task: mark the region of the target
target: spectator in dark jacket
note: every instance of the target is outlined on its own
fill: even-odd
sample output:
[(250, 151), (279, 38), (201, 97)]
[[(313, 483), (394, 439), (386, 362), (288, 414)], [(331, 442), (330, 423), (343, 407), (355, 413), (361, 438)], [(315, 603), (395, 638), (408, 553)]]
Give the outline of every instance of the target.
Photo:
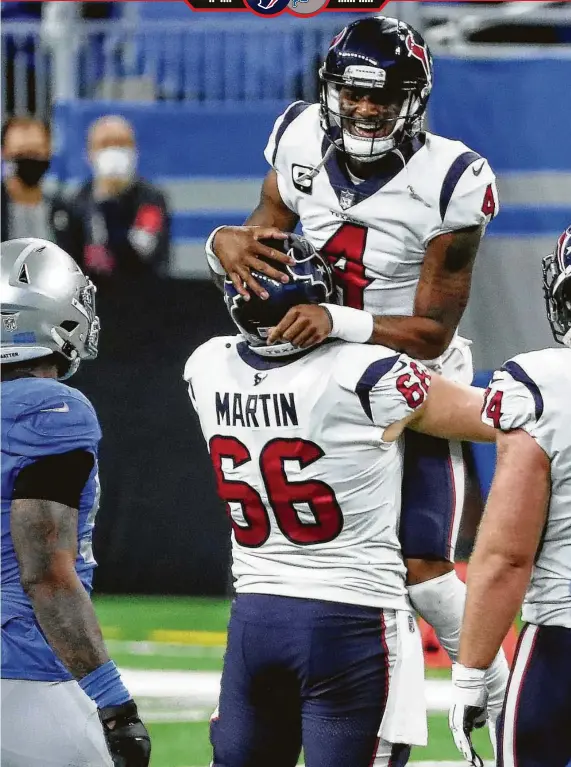
[(53, 240), (52, 218), (53, 200), (43, 191), (41, 182), (50, 165), (51, 155), (51, 138), (49, 126), (41, 120), (31, 117), (10, 117), (2, 127), (1, 141), (2, 153), (1, 217), (1, 241), (22, 237), (35, 237)]
[(136, 175), (137, 153), (133, 127), (121, 116), (106, 116), (100, 118), (91, 125), (88, 137), (88, 153), (94, 177), (87, 182), (55, 212), (58, 244), (70, 253), (97, 282), (116, 277), (138, 277), (164, 274), (168, 266), (170, 237), (170, 220), (165, 196), (154, 186)]

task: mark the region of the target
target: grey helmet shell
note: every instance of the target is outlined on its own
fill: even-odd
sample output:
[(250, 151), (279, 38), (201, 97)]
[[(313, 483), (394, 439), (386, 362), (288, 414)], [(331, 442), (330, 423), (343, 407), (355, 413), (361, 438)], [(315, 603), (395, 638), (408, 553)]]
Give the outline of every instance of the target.
[(1, 354), (2, 364), (20, 362), (57, 354), (62, 360), (60, 380), (68, 378), (76, 372), (81, 360), (94, 359), (97, 355), (100, 324), (95, 309), (95, 286), (66, 252), (50, 241), (33, 238), (22, 238), (1, 242), (0, 249)]

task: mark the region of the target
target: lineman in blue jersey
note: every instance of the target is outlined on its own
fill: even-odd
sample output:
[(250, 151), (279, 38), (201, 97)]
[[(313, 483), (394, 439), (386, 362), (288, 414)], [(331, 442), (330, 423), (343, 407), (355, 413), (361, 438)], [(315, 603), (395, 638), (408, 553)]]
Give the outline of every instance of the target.
[(1, 692), (2, 717), (1, 762), (6, 767), (147, 767), (150, 755), (150, 739), (114, 663), (109, 659), (90, 598), (95, 561), (90, 543), (99, 499), (97, 453), (101, 432), (93, 406), (80, 392), (60, 382), (75, 373), (81, 360), (96, 357), (100, 322), (95, 314), (94, 287), (67, 253), (48, 241), (21, 238), (0, 244), (0, 280), (2, 295), (1, 359), (2, 389), (2, 478), (1, 619), (2, 623)]

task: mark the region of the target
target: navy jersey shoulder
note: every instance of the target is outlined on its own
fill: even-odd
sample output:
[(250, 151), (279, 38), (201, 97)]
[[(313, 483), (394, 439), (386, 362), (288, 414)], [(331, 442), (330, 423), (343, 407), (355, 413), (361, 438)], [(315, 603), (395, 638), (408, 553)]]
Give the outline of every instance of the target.
[(33, 459), (48, 455), (83, 449), (96, 452), (102, 434), (95, 411), (91, 403), (81, 392), (53, 379), (31, 377), (2, 382), (2, 446), (3, 452)]

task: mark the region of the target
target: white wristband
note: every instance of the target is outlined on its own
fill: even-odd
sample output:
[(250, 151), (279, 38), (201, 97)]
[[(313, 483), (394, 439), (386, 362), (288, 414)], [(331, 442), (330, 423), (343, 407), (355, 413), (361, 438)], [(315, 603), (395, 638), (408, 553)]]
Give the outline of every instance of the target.
[(373, 315), (366, 311), (351, 308), (334, 304), (323, 303), (319, 305), (323, 307), (328, 311), (331, 318), (332, 324), (332, 330), (329, 337), (338, 338), (349, 342), (362, 343), (366, 343), (372, 337), (374, 322)]
[(223, 225), (214, 229), (209, 236), (205, 244), (205, 251), (208, 263), (213, 272), (224, 277), (226, 273), (212, 247), (213, 241), (217, 233), (227, 225)]

